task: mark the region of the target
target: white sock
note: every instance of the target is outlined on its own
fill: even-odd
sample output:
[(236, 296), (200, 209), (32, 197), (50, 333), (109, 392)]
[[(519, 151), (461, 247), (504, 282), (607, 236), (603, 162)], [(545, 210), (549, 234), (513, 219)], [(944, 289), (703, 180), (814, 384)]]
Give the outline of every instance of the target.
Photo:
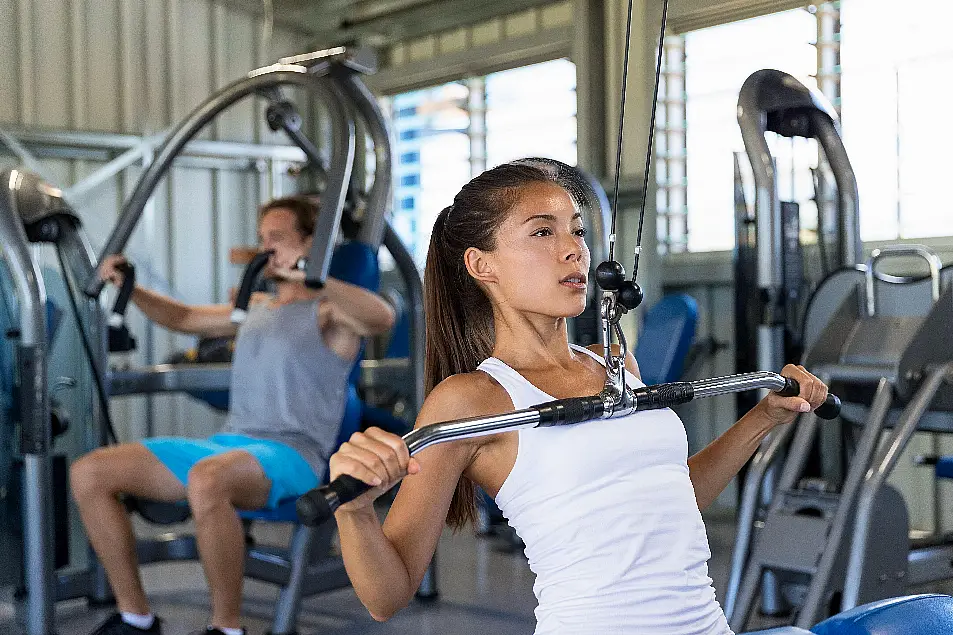
[(147, 630), (152, 627), (155, 621), (155, 615), (151, 613), (143, 615), (129, 612), (121, 612), (122, 621), (139, 629)]
[(216, 628), (220, 631), (226, 635), (245, 635), (245, 629), (241, 628), (210, 627), (210, 625), (209, 629)]

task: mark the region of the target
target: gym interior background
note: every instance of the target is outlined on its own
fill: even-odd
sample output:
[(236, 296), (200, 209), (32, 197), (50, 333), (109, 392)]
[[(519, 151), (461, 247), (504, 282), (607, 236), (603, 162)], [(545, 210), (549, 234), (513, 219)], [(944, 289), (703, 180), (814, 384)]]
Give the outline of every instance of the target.
[[(170, 128), (221, 87), (286, 56), (343, 45), (373, 50), (378, 68), (365, 77), (389, 124), (393, 161), (391, 224), (422, 271), (432, 221), (459, 186), (488, 167), (519, 156), (547, 156), (580, 166), (612, 192), (627, 4), (623, 0), (439, 0), (148, 0), (0, 0), (0, 168), (26, 167), (63, 190), (98, 254), (129, 195)], [(648, 308), (670, 293), (688, 293), (698, 304), (695, 354), (687, 378), (715, 377), (736, 372), (736, 178), (747, 193), (752, 189), (737, 112), (739, 90), (752, 72), (772, 68), (790, 74), (832, 104), (856, 179), (864, 257), (883, 246), (916, 243), (932, 248), (943, 263), (953, 262), (953, 221), (943, 157), (953, 134), (945, 123), (953, 48), (946, 32), (953, 10), (944, 0), (853, 0), (807, 5), (796, 0), (671, 0), (662, 60), (653, 173), (649, 187), (640, 277)], [(267, 126), (264, 100), (245, 100), (218, 117), (177, 159), (146, 210), (126, 249), (142, 283), (190, 303), (225, 302), (242, 274), (229, 258), (232, 246), (255, 244), (255, 207), (264, 200), (296, 191), (306, 156), (283, 135)], [(620, 185), (619, 253), (631, 254), (635, 239), (662, 3), (635, 0)], [(914, 457), (953, 454), (953, 444), (947, 436), (918, 431), (888, 479), (905, 499), (912, 529), (934, 534), (953, 529), (953, 491)], [(805, 269), (818, 269), (818, 179), (829, 179), (815, 139), (777, 137), (772, 139), (779, 197), (798, 204)], [(121, 441), (164, 434), (203, 436), (217, 431), (225, 415), (186, 395), (160, 394), (112, 402), (113, 418)], [(133, 308), (129, 328), (140, 340), (136, 351), (111, 356), (112, 366), (156, 364), (195, 342), (152, 325)], [(693, 451), (703, 447), (736, 421), (734, 396), (720, 396), (679, 407)], [(713, 540), (726, 572), (742, 483), (731, 484), (705, 516), (717, 526)], [(327, 157), (330, 130), (323, 104), (302, 91), (289, 89), (308, 134)], [(358, 611), (306, 619), (305, 632), (345, 632), (350, 619), (361, 625), (355, 632), (403, 632), (372, 624)], [(13, 614), (15, 583), (0, 587), (0, 631), (18, 628)], [(493, 576), (526, 565), (518, 549), (512, 554), (494, 553)], [(359, 144), (354, 170), (370, 179), (375, 168), (373, 150)], [(898, 276), (924, 273), (914, 260), (902, 260), (889, 271)], [(525, 608), (515, 633), (532, 631), (532, 604)], [(630, 341), (638, 341), (639, 315), (624, 321)], [(531, 575), (522, 575), (520, 597), (531, 603)], [(85, 376), (71, 390), (93, 394), (92, 380)], [(308, 601), (305, 611), (324, 612), (327, 598)], [(82, 536), (72, 533), (70, 546), (75, 554), (85, 551)], [(74, 425), (66, 434), (79, 444), (88, 433)], [(395, 262), (385, 253), (380, 260), (385, 279)], [(83, 362), (80, 348), (56, 351)], [(37, 253), (44, 265), (54, 263), (49, 253)], [(60, 633), (75, 632), (60, 621)]]

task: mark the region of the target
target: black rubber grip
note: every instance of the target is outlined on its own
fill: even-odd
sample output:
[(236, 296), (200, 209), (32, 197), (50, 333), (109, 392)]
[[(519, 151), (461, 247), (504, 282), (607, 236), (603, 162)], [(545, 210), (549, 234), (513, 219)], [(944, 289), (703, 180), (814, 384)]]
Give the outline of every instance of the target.
[(135, 267), (130, 263), (124, 262), (117, 265), (116, 268), (123, 273), (124, 279), (116, 298), (113, 309), (113, 315), (124, 316), (129, 301), (134, 290), (136, 278), (135, 273)]
[(670, 382), (641, 388), (634, 390), (638, 411), (667, 408), (692, 401), (694, 397), (694, 387), (688, 382)]
[[(826, 399), (822, 405), (815, 409), (815, 415), (822, 419), (829, 420), (837, 418), (841, 410), (841, 400), (835, 394), (829, 393)], [(785, 385), (781, 390), (775, 392), (780, 395), (786, 397), (798, 396), (800, 393), (800, 387), (798, 381), (788, 377), (784, 377)]]
[(246, 267), (235, 301), (234, 308), (247, 311), (256, 279), (267, 264), (269, 259), (274, 252), (272, 251), (264, 251), (255, 255)]
[(838, 396), (829, 393), (824, 403), (815, 410), (815, 413), (819, 418), (827, 420), (832, 420), (836, 418), (840, 415), (841, 407), (841, 401)]
[(371, 486), (349, 475), (341, 475), (328, 485), (311, 490), (300, 497), (296, 503), (296, 509), (299, 520), (306, 526), (317, 526), (331, 519), (334, 513), (340, 506), (353, 500), (372, 489)]
[(532, 407), (540, 413), (540, 421), (537, 427), (543, 427), (575, 424), (602, 417), (604, 410), (604, 403), (601, 397), (597, 396), (564, 399), (547, 402)]

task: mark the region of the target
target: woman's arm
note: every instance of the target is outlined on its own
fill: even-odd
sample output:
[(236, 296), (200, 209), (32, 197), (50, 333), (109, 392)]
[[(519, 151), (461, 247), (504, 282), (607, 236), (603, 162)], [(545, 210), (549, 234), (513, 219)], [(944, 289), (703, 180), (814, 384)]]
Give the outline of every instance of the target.
[(772, 392), (716, 440), (687, 460), (699, 510), (704, 510), (716, 499), (754, 453), (766, 435), (777, 426), (791, 423), (797, 415), (819, 407), (827, 397), (827, 387), (817, 378), (801, 366), (788, 365), (782, 371), (782, 375), (796, 379), (800, 386), (800, 395), (795, 397), (784, 397)]
[[(431, 446), (411, 460), (400, 438), (372, 428), (352, 438), (331, 460), (331, 477), (346, 473), (372, 484), (381, 484), (372, 493), (340, 508), (336, 513), (342, 552), (348, 575), (359, 598), (376, 620), (386, 620), (409, 603), (420, 584), (436, 549), (458, 480), (474, 460), (479, 447), (478, 442), (467, 440)], [(417, 427), (459, 418), (497, 414), (512, 407), (488, 396), (497, 396), (492, 381), (481, 372), (448, 378), (434, 389), (428, 397), (418, 418)], [(407, 473), (383, 526), (382, 527), (370, 502)]]

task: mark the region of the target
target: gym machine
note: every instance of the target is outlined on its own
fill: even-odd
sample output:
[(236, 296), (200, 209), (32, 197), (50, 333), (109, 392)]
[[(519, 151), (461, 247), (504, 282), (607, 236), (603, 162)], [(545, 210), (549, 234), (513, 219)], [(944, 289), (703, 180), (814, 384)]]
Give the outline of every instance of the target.
[[(874, 251), (864, 266), (842, 268), (826, 278), (811, 297), (804, 322), (805, 364), (844, 396), (841, 439), (820, 430), (815, 417), (804, 417), (769, 440), (757, 453), (748, 475), (726, 604), (731, 627), (741, 630), (749, 620), (766, 572), (772, 573), (780, 600), (795, 612), (795, 624), (804, 628), (818, 619), (870, 601), (902, 594), (905, 587), (953, 578), (953, 543), (940, 533), (939, 493), (934, 489), (936, 532), (911, 537), (906, 503), (898, 491), (885, 483), (914, 432), (950, 433), (953, 428), (953, 350), (948, 331), (953, 319), (953, 268), (942, 268), (939, 258), (925, 246), (897, 245)], [(927, 277), (900, 277), (881, 274), (875, 269), (882, 260), (899, 257), (921, 259), (930, 270)], [(805, 466), (817, 435), (824, 436), (822, 474), (805, 476)], [(767, 508), (758, 502), (758, 490), (766, 486), (770, 466), (777, 464), (781, 474)]]

